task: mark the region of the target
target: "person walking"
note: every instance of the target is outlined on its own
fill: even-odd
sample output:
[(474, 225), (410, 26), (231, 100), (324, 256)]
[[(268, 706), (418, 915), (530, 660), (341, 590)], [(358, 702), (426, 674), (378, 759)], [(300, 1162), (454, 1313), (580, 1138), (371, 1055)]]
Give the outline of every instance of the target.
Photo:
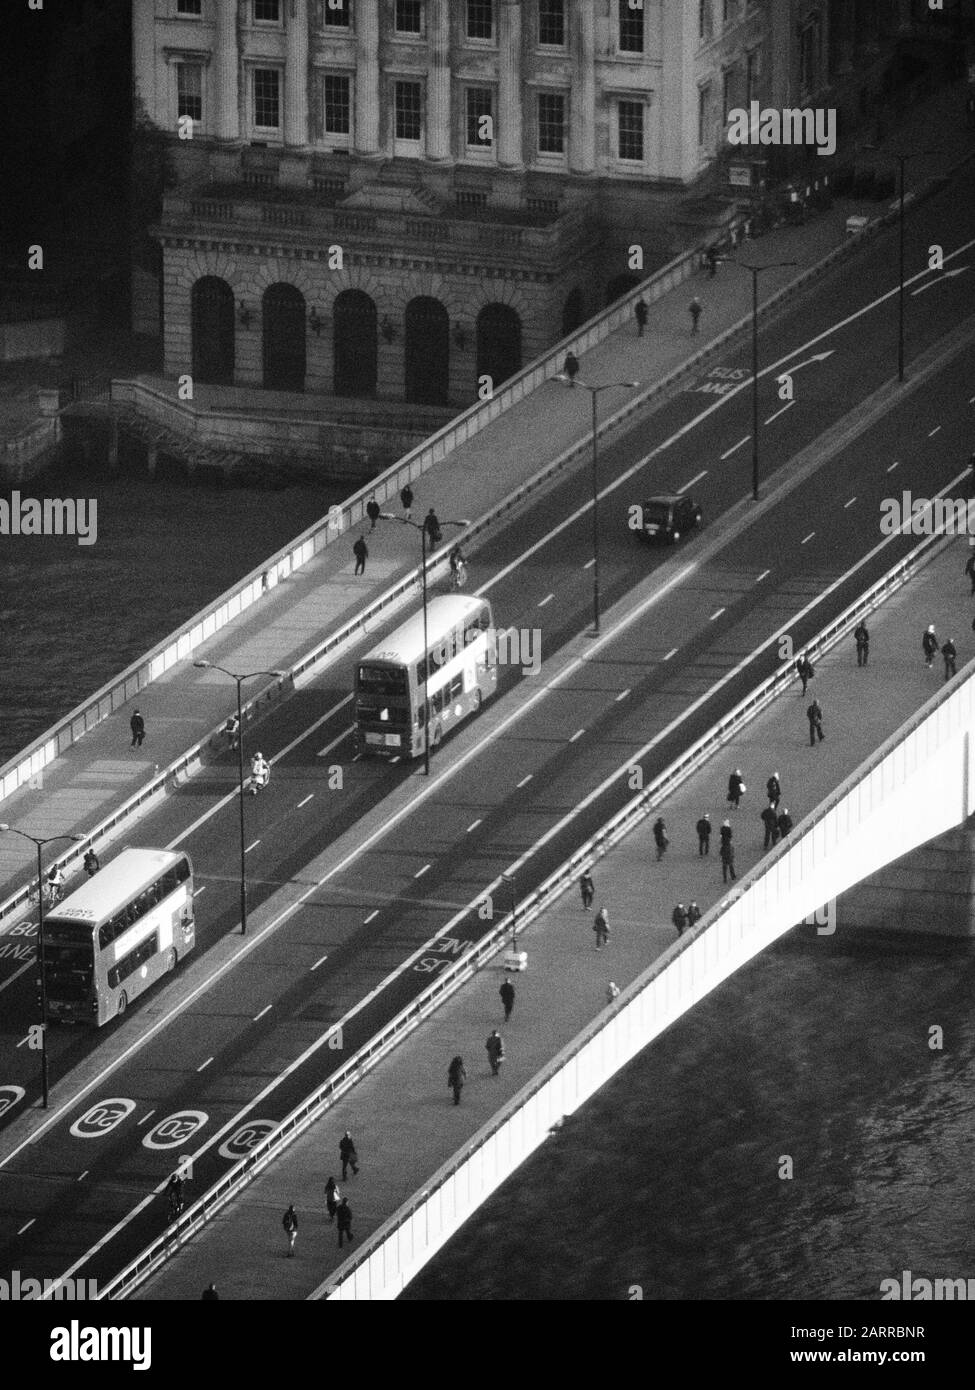
[(344, 1238), (351, 1244), (353, 1240), (351, 1225), (352, 1221), (352, 1210), (348, 1203), (348, 1199), (344, 1197), (340, 1200), (337, 1210), (338, 1247), (342, 1250)]
[(563, 370), (563, 374), (568, 378), (571, 385), (575, 385), (575, 379), (579, 371), (579, 364), (578, 360), (570, 350), (564, 359)]
[(333, 1223), (340, 1198), (340, 1194), (334, 1176), (330, 1175), (327, 1181), (325, 1189), (325, 1199), (329, 1222)]
[(500, 987), (499, 992), (504, 1008), (504, 1022), (509, 1021), (515, 1000), (515, 989), (511, 980), (506, 978)]
[(809, 725), (810, 746), (814, 746), (817, 739), (822, 742), (824, 738), (822, 724), (823, 712), (818, 700), (814, 698), (813, 702), (807, 707), (807, 717)]
[(137, 707), (130, 718), (130, 726), (132, 737), (130, 747), (141, 747), (145, 736), (145, 721), (140, 711)]
[(702, 913), (696, 902), (692, 900), (687, 909), (687, 924), (688, 928), (692, 928), (701, 917)]
[(745, 791), (746, 787), (742, 777), (740, 769), (736, 768), (729, 778), (728, 787), (727, 801), (737, 809), (739, 808), (741, 798)]
[(500, 1068), (505, 1056), (503, 1041), (499, 1032), (496, 1028), (489, 1035), (485, 1044), (492, 1075), (499, 1077)]
[(933, 660), (939, 646), (934, 625), (930, 624), (922, 638), (922, 648), (926, 664), (929, 669), (932, 667)]
[(681, 936), (688, 923), (687, 911), (682, 903), (678, 903), (675, 907), (672, 914), (672, 921), (676, 929), (678, 938)]
[(594, 882), (590, 871), (586, 869), (580, 877), (579, 884), (583, 908), (586, 912), (591, 909), (594, 898)]
[(720, 851), (720, 857), (722, 865), (723, 882), (727, 883), (729, 875), (732, 881), (736, 881), (736, 874), (734, 866), (734, 850), (731, 839), (722, 840)]
[(777, 814), (774, 806), (770, 804), (762, 811), (761, 816), (765, 832), (763, 849), (767, 850), (777, 842), (778, 837)]
[(459, 1105), (463, 1086), (466, 1079), (466, 1071), (461, 1057), (457, 1055), (452, 1060), (448, 1069), (448, 1089), (453, 1092), (455, 1106)]
[(665, 823), (662, 817), (658, 817), (653, 826), (653, 835), (656, 847), (656, 857), (658, 862), (661, 860), (669, 844), (669, 839), (666, 834), (666, 830)]
[[(868, 665), (870, 635), (865, 620), (861, 620), (860, 624), (854, 629), (854, 637), (856, 645), (857, 661), (858, 667), (863, 667)], [(975, 593), (975, 581), (973, 581), (973, 593)]]
[(89, 877), (93, 877), (98, 871), (100, 867), (100, 862), (98, 856), (92, 848), (89, 848), (84, 857), (83, 862), (83, 866)]
[(970, 579), (970, 596), (975, 596), (975, 535), (969, 538), (970, 553), (965, 568), (965, 573)]
[(806, 695), (809, 680), (814, 676), (814, 669), (806, 654), (804, 652), (796, 662), (796, 671), (802, 683), (802, 696)]
[(353, 546), (353, 553), (356, 558), (354, 574), (356, 576), (364, 574), (366, 562), (368, 555), (368, 548), (363, 535), (360, 535)]
[(794, 823), (789, 813), (788, 808), (784, 808), (778, 817), (778, 826), (780, 838), (784, 838), (792, 830)]
[(374, 495), (368, 501), (366, 507), (366, 511), (371, 523), (371, 528), (373, 531), (381, 513), (380, 506)]
[(611, 1005), (620, 994), (620, 988), (613, 980), (608, 983), (606, 995), (608, 1005)]
[(201, 1301), (219, 1301), (219, 1294), (215, 1283), (211, 1282), (203, 1291), (201, 1295)]
[(429, 546), (433, 547), (439, 544), (442, 539), (442, 532), (439, 520), (432, 506), (426, 515), (423, 524), (427, 534)]
[(603, 945), (608, 943), (610, 933), (608, 919), (608, 913), (604, 906), (598, 912), (594, 920), (593, 927), (596, 938), (596, 950), (600, 950)]
[(941, 653), (944, 660), (945, 680), (948, 681), (957, 673), (957, 667), (956, 663), (957, 655), (957, 650), (952, 639), (948, 638), (941, 648)]
[(293, 1258), (298, 1226), (298, 1219), (293, 1204), (290, 1204), (282, 1219), (282, 1224), (288, 1238), (288, 1256)]
[(692, 300), (689, 306), (689, 311), (692, 322), (692, 334), (697, 334), (699, 331), (699, 323), (702, 311), (702, 306), (696, 295)]
[(722, 848), (727, 844), (731, 843), (733, 836), (731, 825), (729, 820), (725, 820), (720, 829), (720, 843)]
[(781, 798), (781, 786), (777, 770), (767, 780), (766, 786), (768, 800), (773, 809), (777, 807)]
[(637, 336), (642, 338), (648, 319), (648, 308), (646, 303), (642, 297), (636, 301), (634, 308), (634, 312), (637, 325)]
[(358, 1175), (358, 1161), (357, 1152), (350, 1131), (346, 1130), (344, 1135), (339, 1144), (339, 1153), (342, 1166), (342, 1174), (343, 1182), (347, 1181), (348, 1167), (351, 1166), (354, 1175)]
[(699, 857), (709, 856), (709, 851), (711, 832), (711, 827), (710, 818), (708, 813), (704, 813), (699, 819), (696, 824), (696, 830), (698, 838), (699, 852)]
[(409, 483), (406, 483), (400, 492), (400, 500), (407, 520), (411, 519), (411, 513), (414, 499), (414, 495)]

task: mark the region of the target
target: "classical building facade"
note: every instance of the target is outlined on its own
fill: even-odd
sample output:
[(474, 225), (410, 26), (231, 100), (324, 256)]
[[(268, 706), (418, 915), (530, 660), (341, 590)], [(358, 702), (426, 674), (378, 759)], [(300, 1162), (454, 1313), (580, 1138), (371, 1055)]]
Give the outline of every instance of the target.
[[(703, 188), (725, 141), (725, 117), (734, 106), (804, 104), (825, 101), (836, 61), (853, 62), (858, 24), (897, 27), (900, 0), (201, 0), (133, 0), (135, 92), (152, 120), (170, 135), (177, 178), (156, 231), (164, 252), (163, 330), (167, 373), (220, 384), (462, 406), (512, 373), (675, 252), (682, 201)], [(643, 269), (632, 264), (632, 246), (641, 247)], [(830, 30), (844, 14), (839, 42)]]

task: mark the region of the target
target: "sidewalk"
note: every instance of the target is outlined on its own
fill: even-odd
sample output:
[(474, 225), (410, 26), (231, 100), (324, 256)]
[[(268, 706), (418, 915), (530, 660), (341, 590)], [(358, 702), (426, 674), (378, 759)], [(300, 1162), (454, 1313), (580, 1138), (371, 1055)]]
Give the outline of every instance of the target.
[[(810, 748), (804, 700), (797, 683), (678, 790), (661, 809), (672, 841), (664, 861), (656, 863), (650, 828), (654, 815), (595, 865), (596, 907), (607, 905), (613, 932), (608, 946), (596, 956), (591, 915), (583, 913), (576, 892), (567, 893), (518, 938), (528, 957), (528, 971), (515, 978), (516, 998), (511, 1022), (502, 1023), (500, 957), (448, 1000), (138, 1292), (135, 1299), (196, 1299), (213, 1279), (223, 1299), (305, 1299), (340, 1263), (336, 1232), (324, 1212), (324, 1185), (332, 1173), (353, 1209), (354, 1253), (402, 1204), (605, 1006), (609, 980), (624, 988), (675, 940), (670, 918), (675, 902), (695, 899), (704, 914), (725, 893), (717, 851), (718, 829), (726, 816), (733, 822), (737, 874), (742, 877), (762, 856), (764, 780), (776, 770), (795, 826), (942, 685), (941, 660), (929, 671), (920, 656), (920, 634), (932, 619), (942, 634), (954, 633), (963, 662), (971, 654), (971, 601), (963, 571), (968, 549), (963, 538), (956, 540), (870, 618), (870, 666), (858, 670), (851, 637), (818, 663), (813, 688), (824, 709), (825, 742)], [(347, 1127), (356, 1141), (361, 1171), (343, 1184), (336, 1145)], [(493, 1027), (501, 1029), (507, 1053), (500, 1080), (491, 1078), (484, 1051), (484, 1039)], [(469, 1078), (458, 1109), (447, 1092), (446, 1067), (456, 1052), (464, 1057)], [(293, 1201), (301, 1222), (295, 1257), (289, 1261), (280, 1216)], [(740, 766), (748, 789), (737, 813), (725, 804), (727, 776)], [(699, 858), (694, 825), (706, 810), (715, 829), (709, 858)]]
[[(155, 767), (166, 767), (232, 712), (234, 685), (218, 672), (196, 670), (188, 660), (167, 673), (111, 718), (104, 721), (44, 770), (42, 785), (22, 788), (0, 807), (2, 819), (38, 837), (86, 832), (153, 776)], [(418, 565), (416, 537), (408, 527), (382, 525), (368, 537), (370, 553), (365, 575), (355, 578), (351, 531), (346, 545), (331, 546), (193, 654), (234, 670), (287, 669), (326, 634), (352, 617), (365, 603)], [(481, 515), (544, 465), (589, 432), (589, 393), (570, 393), (555, 387), (541, 389), (503, 415), (422, 478), (415, 487), (414, 515), (420, 517), (432, 504), (441, 518)], [(714, 280), (701, 273), (653, 304), (647, 335), (639, 340), (631, 323), (583, 356), (580, 375), (595, 382), (616, 379), (658, 380), (695, 355), (711, 340), (751, 311), (751, 279), (723, 268)], [(801, 227), (779, 229), (762, 237), (757, 254), (762, 261), (791, 260), (796, 266), (774, 268), (760, 278), (761, 303), (846, 241), (845, 220), (852, 211), (880, 217), (887, 205), (839, 199), (833, 209)], [(957, 92), (950, 88), (919, 109), (892, 134), (891, 148), (907, 145), (940, 118), (939, 146), (923, 169), (907, 167), (910, 187), (953, 167), (975, 151), (975, 135), (938, 113), (957, 106)], [(31, 846), (17, 835), (0, 835), (0, 899), (27, 881), (35, 868)], [(131, 749), (127, 718), (137, 703), (146, 719), (147, 737), (142, 749)], [(701, 337), (691, 337), (687, 304), (696, 293), (704, 305)]]

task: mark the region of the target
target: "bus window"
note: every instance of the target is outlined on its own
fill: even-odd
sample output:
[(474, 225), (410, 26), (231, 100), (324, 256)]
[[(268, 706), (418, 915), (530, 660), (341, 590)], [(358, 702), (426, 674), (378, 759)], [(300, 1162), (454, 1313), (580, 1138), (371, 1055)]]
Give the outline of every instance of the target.
[(452, 681), (450, 686), (449, 699), (458, 699), (463, 692), (463, 674), (459, 673)]

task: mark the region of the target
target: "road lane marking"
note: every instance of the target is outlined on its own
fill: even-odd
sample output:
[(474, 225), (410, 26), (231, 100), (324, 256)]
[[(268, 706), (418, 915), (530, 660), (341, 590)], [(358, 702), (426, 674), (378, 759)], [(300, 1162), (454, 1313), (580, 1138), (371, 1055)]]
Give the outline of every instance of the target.
[(570, 744), (578, 740), (585, 732), (585, 728), (579, 729), (576, 733), (571, 736), (569, 740), (568, 740)]
[(540, 608), (544, 607), (554, 599), (554, 594), (550, 593), (542, 600), (536, 605)]
[(314, 798), (315, 794), (311, 793), (302, 800), (302, 801), (297, 804), (296, 809), (300, 809)]
[(196, 1070), (198, 1074), (204, 1070), (213, 1062), (214, 1058), (212, 1055), (204, 1063), (199, 1066)]
[(268, 1004), (265, 1008), (260, 1011), (257, 1015), (253, 1017), (252, 1021), (258, 1021), (268, 1013), (272, 1009), (272, 1004)]
[(78, 1176), (76, 1180), (78, 1182), (82, 1181), (88, 1174), (89, 1170), (86, 1170)]
[(17, 1233), (18, 1236), (22, 1235), (29, 1230), (31, 1226), (35, 1223), (36, 1217), (25, 1224)]
[(765, 578), (771, 573), (770, 569), (766, 569), (760, 574), (756, 577), (755, 583), (761, 582)]
[(375, 917), (379, 915), (379, 909), (374, 909), (364, 920), (363, 924), (365, 925), (370, 923)]
[(895, 470), (899, 465), (901, 461), (894, 461), (886, 470), (886, 472), (889, 473)]
[(354, 732), (354, 726), (349, 726), (346, 730), (318, 751), (315, 757), (320, 757), (324, 756), (328, 753), (346, 738)]
[(788, 402), (779, 410), (765, 420), (763, 425), (768, 425), (770, 424), (795, 404), (794, 400)]
[(817, 532), (813, 531), (808, 534), (801, 542), (802, 545), (804, 545), (814, 537)]
[(661, 659), (665, 662), (668, 661), (675, 655), (676, 655), (679, 649), (677, 648), (673, 648)]
[(615, 698), (615, 702), (620, 702), (629, 696), (631, 692), (631, 688), (628, 688), (618, 694)]
[(932, 437), (939, 432), (942, 427), (939, 425), (928, 433), (928, 438)]
[(520, 789), (526, 785), (532, 780), (532, 774), (529, 774), (519, 782), (516, 789)]
[(194, 890), (193, 897), (199, 896), (202, 892), (206, 891), (206, 885), (203, 885), (198, 888)]
[(857, 498), (858, 497), (854, 496), (849, 499), (844, 505), (844, 509), (847, 509), (851, 506), (856, 502)]
[(470, 834), (472, 832), (482, 823), (482, 819), (479, 818), (470, 824), (467, 829), (466, 833)]
[(414, 879), (418, 879), (424, 875), (431, 868), (431, 864), (429, 862), (425, 865), (413, 875)]
[(713, 621), (712, 622), (722, 615), (726, 610), (727, 612), (725, 605), (717, 610), (710, 616), (709, 621)]
[(137, 1122), (137, 1128), (148, 1122), (148, 1121), (156, 1112), (156, 1108), (153, 1108)]
[(245, 850), (245, 854), (249, 853), (251, 850), (261, 843), (261, 839), (257, 839), (248, 846), (247, 846)]
[(730, 457), (740, 448), (751, 439), (751, 433), (745, 436), (723, 454), (720, 457), (719, 461), (723, 461)]
[(595, 559), (591, 559), (584, 563), (582, 567), (585, 570), (592, 568), (595, 563)]
[(677, 495), (681, 495), (688, 489), (702, 479), (708, 474), (708, 470), (704, 469), (681, 487), (676, 490)]
[(322, 964), (328, 959), (328, 955), (326, 954), (320, 957), (310, 968), (312, 972), (318, 969), (318, 967)]

